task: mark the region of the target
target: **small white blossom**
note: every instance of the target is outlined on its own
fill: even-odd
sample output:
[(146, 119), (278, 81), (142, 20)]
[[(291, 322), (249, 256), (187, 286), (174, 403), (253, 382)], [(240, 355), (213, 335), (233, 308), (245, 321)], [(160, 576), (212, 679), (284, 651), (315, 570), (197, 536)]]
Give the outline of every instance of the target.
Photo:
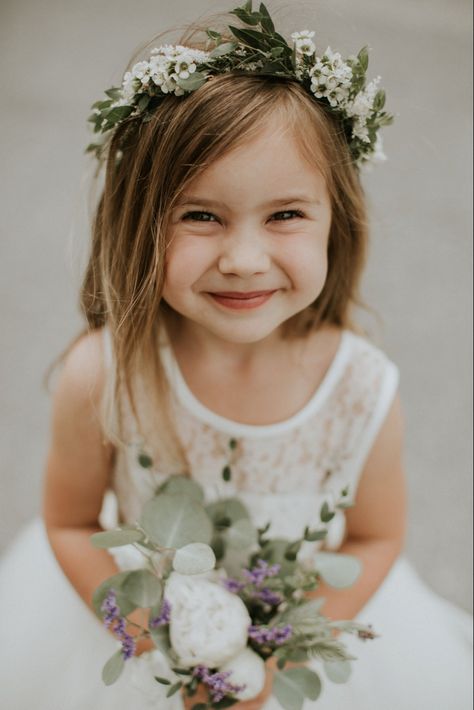
[(305, 30), (301, 32), (294, 32), (291, 36), (294, 42), (297, 54), (302, 55), (311, 56), (316, 52), (316, 47), (312, 39), (315, 33)]
[(345, 109), (347, 116), (355, 118), (353, 126), (352, 133), (353, 137), (357, 137), (364, 142), (370, 143), (370, 139), (368, 133), (367, 122), (373, 112), (373, 107), (374, 101), (378, 88), (380, 77), (378, 77), (372, 81), (349, 102)]
[(326, 98), (333, 107), (343, 107), (349, 99), (353, 74), (352, 69), (349, 64), (345, 63), (339, 53), (333, 52), (329, 46), (321, 58), (317, 57), (315, 63), (308, 73), (311, 80), (311, 90), (317, 98)]

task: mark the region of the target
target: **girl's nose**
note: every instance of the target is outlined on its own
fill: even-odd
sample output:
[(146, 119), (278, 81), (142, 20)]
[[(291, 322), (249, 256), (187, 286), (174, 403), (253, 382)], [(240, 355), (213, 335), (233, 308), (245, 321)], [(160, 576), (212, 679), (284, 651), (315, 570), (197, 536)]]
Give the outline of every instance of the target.
[(221, 273), (226, 274), (232, 274), (242, 276), (248, 276), (258, 273), (264, 273), (269, 270), (271, 264), (271, 260), (263, 242), (257, 236), (248, 235), (241, 237), (230, 237), (223, 242), (222, 252), (219, 257), (218, 267)]

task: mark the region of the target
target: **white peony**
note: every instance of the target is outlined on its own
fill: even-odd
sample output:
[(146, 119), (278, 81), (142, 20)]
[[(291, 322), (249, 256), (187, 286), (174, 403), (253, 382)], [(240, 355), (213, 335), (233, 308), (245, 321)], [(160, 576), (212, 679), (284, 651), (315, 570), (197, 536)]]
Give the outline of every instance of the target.
[(221, 585), (201, 576), (192, 576), (182, 575), (174, 572), (170, 576), (166, 585), (165, 594), (171, 605), (170, 632), (170, 641), (179, 658), (179, 665), (189, 667), (201, 664), (211, 668), (217, 667), (229, 660), (246, 647), (248, 635), (247, 631), (251, 621), (248, 611), (240, 598), (224, 589)]
[(249, 648), (247, 647), (234, 657), (219, 667), (219, 671), (231, 671), (232, 675), (227, 680), (233, 684), (246, 687), (242, 690), (234, 696), (240, 700), (248, 700), (257, 696), (263, 689), (265, 684), (266, 674), (265, 664), (262, 658)]

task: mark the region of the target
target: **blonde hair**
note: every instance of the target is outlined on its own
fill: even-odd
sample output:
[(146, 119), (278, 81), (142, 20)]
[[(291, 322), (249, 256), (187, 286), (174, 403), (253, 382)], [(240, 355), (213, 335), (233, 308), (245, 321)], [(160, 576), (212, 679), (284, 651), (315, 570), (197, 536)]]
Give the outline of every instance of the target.
[[(158, 347), (165, 326), (164, 317), (169, 308), (162, 299), (169, 215), (187, 184), (219, 157), (257, 134), (272, 112), (276, 112), (293, 132), (303, 155), (325, 177), (332, 204), (332, 219), (328, 250), (328, 275), (323, 291), (312, 305), (286, 322), (285, 337), (301, 337), (325, 323), (352, 328), (351, 313), (354, 304), (359, 305), (358, 287), (366, 256), (367, 226), (365, 202), (357, 168), (353, 165), (345, 135), (333, 116), (295, 81), (255, 75), (231, 74), (217, 75), (186, 97), (167, 96), (146, 122), (138, 118), (129, 119), (118, 126), (111, 140), (104, 187), (97, 209), (93, 226), (91, 251), (81, 291), (80, 304), (90, 332), (107, 324), (113, 345), (115, 368), (114, 386), (109, 391), (105, 432), (118, 443), (124, 440), (122, 417), (112, 427), (111, 412), (120, 412), (124, 392), (141, 426), (157, 433), (161, 457), (167, 453), (178, 469), (185, 469), (186, 463), (169, 411), (169, 395)], [(139, 412), (136, 405), (138, 382), (144, 383), (149, 407)]]

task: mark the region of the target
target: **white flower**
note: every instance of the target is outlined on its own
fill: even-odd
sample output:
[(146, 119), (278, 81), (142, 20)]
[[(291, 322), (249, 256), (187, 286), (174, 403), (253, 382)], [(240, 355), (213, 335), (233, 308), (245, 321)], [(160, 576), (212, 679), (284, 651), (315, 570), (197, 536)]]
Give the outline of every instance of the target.
[(326, 98), (332, 107), (344, 107), (349, 98), (353, 74), (351, 66), (344, 62), (340, 54), (332, 51), (329, 46), (321, 58), (317, 58), (309, 73), (311, 80), (311, 90), (317, 98)]
[(217, 667), (239, 653), (247, 644), (247, 630), (252, 621), (245, 606), (239, 597), (229, 592), (218, 584), (203, 577), (195, 575), (191, 577), (172, 572), (166, 585), (165, 595), (172, 607), (169, 627), (171, 644), (179, 657), (179, 665), (186, 667), (202, 664), (212, 668)]
[(253, 651), (247, 647), (237, 655), (219, 667), (219, 671), (231, 671), (232, 673), (228, 680), (233, 684), (246, 687), (242, 690), (234, 696), (240, 700), (248, 700), (254, 698), (262, 691), (265, 684), (266, 672), (265, 665), (263, 659)]
[(316, 46), (312, 40), (312, 37), (314, 37), (314, 31), (305, 30), (300, 32), (294, 32), (291, 36), (294, 42), (297, 54), (310, 56), (313, 55), (316, 50)]

